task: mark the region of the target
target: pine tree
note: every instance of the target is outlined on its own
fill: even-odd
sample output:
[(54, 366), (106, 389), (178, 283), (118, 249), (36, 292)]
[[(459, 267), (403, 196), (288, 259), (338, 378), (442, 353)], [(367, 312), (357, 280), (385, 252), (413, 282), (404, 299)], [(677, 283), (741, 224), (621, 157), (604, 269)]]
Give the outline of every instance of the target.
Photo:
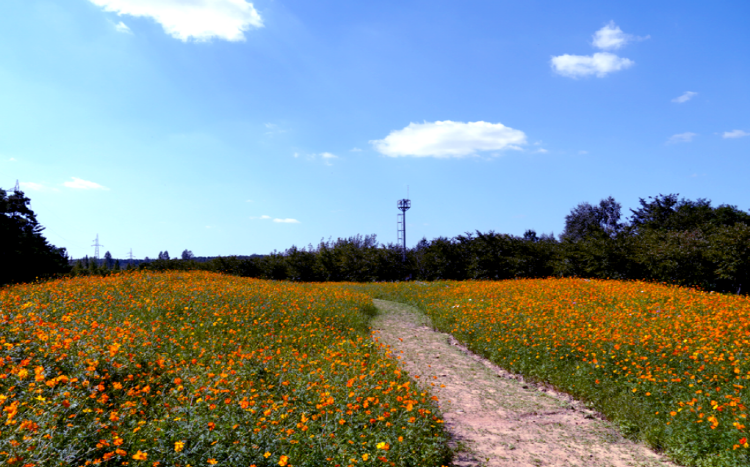
[(16, 189), (11, 193), (0, 188), (0, 285), (15, 282), (25, 282), (69, 272), (71, 268), (64, 248), (58, 248), (48, 243), (41, 233), (44, 228), (38, 223), (35, 213), (30, 208), (30, 199), (26, 197), (22, 191)]

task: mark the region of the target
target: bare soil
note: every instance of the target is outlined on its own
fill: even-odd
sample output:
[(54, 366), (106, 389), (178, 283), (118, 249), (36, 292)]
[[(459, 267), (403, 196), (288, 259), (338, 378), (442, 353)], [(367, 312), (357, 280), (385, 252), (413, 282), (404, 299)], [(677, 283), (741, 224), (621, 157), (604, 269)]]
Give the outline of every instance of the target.
[(557, 392), (550, 388), (526, 382), (520, 376), (509, 373), (471, 352), (456, 341), (451, 335), (434, 331), (428, 317), (412, 307), (384, 300), (373, 300), (381, 314), (373, 321), (373, 338), (384, 346), (385, 351), (401, 362), (403, 369), (436, 396), (448, 430), (453, 438), (454, 448), (458, 451), (453, 465), (457, 467), (480, 466), (494, 467), (499, 466), (675, 466), (664, 456), (654, 452), (646, 446), (626, 439), (600, 415), (566, 394)]

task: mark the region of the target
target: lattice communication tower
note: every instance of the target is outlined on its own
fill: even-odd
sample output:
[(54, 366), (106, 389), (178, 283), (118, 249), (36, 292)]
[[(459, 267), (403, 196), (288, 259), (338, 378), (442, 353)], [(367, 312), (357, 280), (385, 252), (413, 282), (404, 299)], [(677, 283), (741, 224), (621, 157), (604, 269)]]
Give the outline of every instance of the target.
[(410, 209), (411, 205), (411, 201), (408, 199), (402, 199), (397, 202), (398, 209), (402, 211), (402, 213), (397, 215), (397, 237), (398, 241), (402, 246), (402, 261), (406, 263), (406, 226), (405, 215), (406, 211)]

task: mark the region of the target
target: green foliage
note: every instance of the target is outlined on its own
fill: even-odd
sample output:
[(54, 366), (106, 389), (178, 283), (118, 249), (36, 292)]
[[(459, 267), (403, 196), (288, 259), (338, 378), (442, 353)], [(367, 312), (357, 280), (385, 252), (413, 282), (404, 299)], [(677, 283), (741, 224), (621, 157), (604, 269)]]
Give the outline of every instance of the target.
[[(323, 240), (316, 246), (301, 248), (293, 246), (285, 251), (251, 257), (218, 257), (207, 261), (194, 257), (189, 250), (183, 251), (182, 260), (170, 259), (166, 251), (159, 253), (159, 260), (142, 262), (138, 268), (156, 271), (169, 270), (206, 270), (247, 277), (302, 282), (346, 281), (357, 282), (417, 280), (447, 280), (570, 277), (648, 280), (724, 292), (747, 293), (750, 286), (750, 215), (728, 204), (713, 208), (707, 200), (689, 201), (672, 194), (640, 200), (641, 207), (633, 211), (629, 222), (621, 222), (621, 205), (610, 196), (596, 204), (580, 203), (565, 219), (565, 230), (559, 239), (529, 230), (521, 237), (489, 231), (462, 234), (452, 238), (423, 239), (402, 258), (401, 246), (394, 244), (379, 244), (375, 235)], [(74, 267), (73, 274), (108, 274), (113, 268), (106, 256), (103, 268), (87, 260)]]
[(43, 228), (38, 222), (35, 214), (30, 207), (30, 199), (25, 196), (23, 192), (17, 190), (11, 193), (0, 189), (0, 285), (11, 283), (25, 282), (52, 277), (68, 272), (70, 269), (65, 249), (51, 246), (41, 234)]

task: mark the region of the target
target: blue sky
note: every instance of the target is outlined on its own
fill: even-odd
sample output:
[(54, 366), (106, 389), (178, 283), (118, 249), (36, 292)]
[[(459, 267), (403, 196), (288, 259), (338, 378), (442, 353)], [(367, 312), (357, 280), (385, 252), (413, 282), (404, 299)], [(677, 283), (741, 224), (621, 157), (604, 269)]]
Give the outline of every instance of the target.
[(421, 238), (450, 237), (475, 229), (522, 235), (526, 229), (560, 234), (566, 216), (575, 205), (613, 196), (628, 214), (641, 197), (672, 193), (750, 209), (750, 27), (750, 1), (513, 1), (497, 0), (360, 2), (337, 0), (3, 0), (0, 9), (0, 186), (9, 190), (18, 179), (52, 244), (68, 248), (72, 256), (92, 255), (94, 236), (116, 257), (154, 257), (164, 249), (174, 257), (186, 248), (201, 256), (262, 253), (358, 234), (376, 234), (383, 243), (396, 242), (396, 201), (410, 193), (412, 208), (407, 214), (407, 239), (410, 247)]

